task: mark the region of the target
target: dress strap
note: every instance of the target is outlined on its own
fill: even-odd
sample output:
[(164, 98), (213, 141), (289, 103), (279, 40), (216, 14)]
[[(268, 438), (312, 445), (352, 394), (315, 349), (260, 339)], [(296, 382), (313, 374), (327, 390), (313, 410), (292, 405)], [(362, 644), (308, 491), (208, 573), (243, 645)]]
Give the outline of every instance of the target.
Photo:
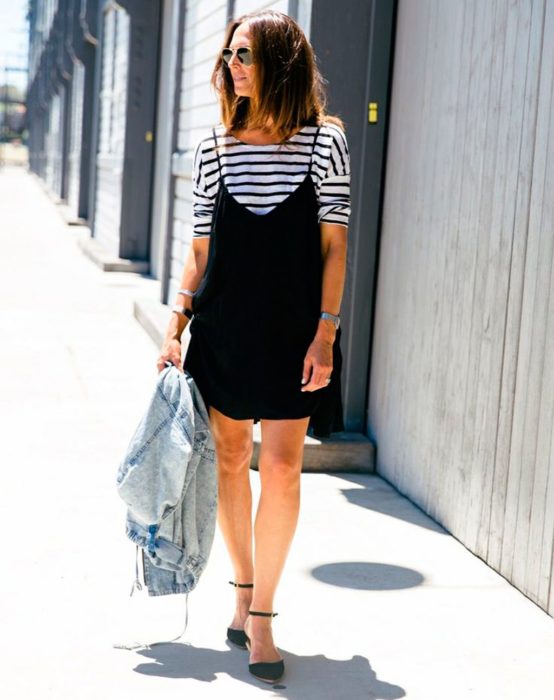
[(317, 142), (318, 135), (321, 128), (321, 124), (319, 124), (314, 137), (312, 147), (312, 151), (309, 168), (309, 172), (311, 172), (313, 163), (313, 159)]
[(220, 179), (223, 180), (223, 178), (221, 162), (218, 149), (218, 144), (216, 132), (215, 128), (212, 128), (213, 137), (215, 145), (215, 150), (217, 158), (219, 171)]

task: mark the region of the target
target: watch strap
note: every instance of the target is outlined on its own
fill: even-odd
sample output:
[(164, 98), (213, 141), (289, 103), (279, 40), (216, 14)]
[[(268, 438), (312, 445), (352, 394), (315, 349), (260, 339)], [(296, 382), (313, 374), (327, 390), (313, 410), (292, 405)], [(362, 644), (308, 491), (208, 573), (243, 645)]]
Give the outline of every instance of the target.
[(339, 329), (338, 328), (340, 324), (340, 316), (336, 315), (326, 312), (322, 311), (320, 314), (320, 318), (325, 320), (329, 320), (333, 322), (335, 329)]

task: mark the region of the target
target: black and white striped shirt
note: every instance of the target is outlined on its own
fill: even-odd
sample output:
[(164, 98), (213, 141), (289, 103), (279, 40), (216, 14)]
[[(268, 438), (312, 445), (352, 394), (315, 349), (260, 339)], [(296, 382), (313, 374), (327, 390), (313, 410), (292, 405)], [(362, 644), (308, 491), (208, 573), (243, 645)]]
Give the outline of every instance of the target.
[[(305, 126), (282, 145), (271, 144), (261, 145), (246, 144), (232, 136), (224, 136), (225, 127), (221, 124), (216, 127), (217, 141), (225, 185), (232, 196), (254, 213), (262, 215), (267, 213), (291, 194), (305, 178), (309, 167), (317, 126)], [(345, 134), (338, 126), (326, 122), (320, 128), (315, 147), (310, 175), (314, 183), (319, 206), (318, 221), (348, 226), (350, 211), (350, 160)], [(210, 135), (202, 139), (196, 146), (193, 161), (193, 211), (194, 237), (210, 236), (213, 210), (219, 183), (219, 170), (213, 135), (210, 130)]]

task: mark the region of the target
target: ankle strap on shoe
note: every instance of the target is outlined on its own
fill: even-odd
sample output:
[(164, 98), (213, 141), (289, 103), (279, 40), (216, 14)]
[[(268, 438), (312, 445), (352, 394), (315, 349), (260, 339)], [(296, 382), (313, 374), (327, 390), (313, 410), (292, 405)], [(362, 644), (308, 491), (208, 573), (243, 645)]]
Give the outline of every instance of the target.
[(232, 581), (229, 581), (230, 584), (236, 587), (245, 588), (250, 588), (254, 587), (254, 584), (252, 583), (236, 583)]
[(249, 615), (254, 615), (268, 617), (273, 617), (279, 614), (276, 612), (266, 612), (249, 610)]

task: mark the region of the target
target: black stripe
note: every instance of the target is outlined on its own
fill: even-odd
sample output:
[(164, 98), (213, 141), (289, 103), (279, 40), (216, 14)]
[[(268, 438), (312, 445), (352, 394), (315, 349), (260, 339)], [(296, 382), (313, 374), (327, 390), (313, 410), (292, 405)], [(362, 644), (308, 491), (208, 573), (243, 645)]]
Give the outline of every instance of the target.
[[(341, 170), (347, 170), (346, 164), (346, 160), (344, 156), (343, 149), (345, 142), (344, 138), (342, 136), (338, 136), (334, 139), (334, 143), (338, 152), (341, 163)], [(334, 172), (338, 173), (338, 169)], [(331, 151), (332, 154), (332, 148)]]
[[(251, 165), (246, 163), (239, 166), (234, 166), (224, 165), (223, 172), (225, 176), (237, 177), (249, 175), (256, 178), (265, 176), (271, 173), (278, 173), (289, 177), (300, 176), (305, 177), (308, 172), (305, 164), (290, 164), (302, 166), (297, 168), (286, 170), (276, 170), (274, 169), (261, 171), (257, 169), (254, 173), (251, 168), (246, 167), (241, 171), (240, 167)], [(219, 175), (219, 171), (216, 167), (203, 172), (205, 181), (215, 174)], [(314, 160), (312, 171), (316, 169), (322, 170), (326, 172), (324, 167), (318, 162)], [(268, 167), (271, 168), (271, 164), (267, 162)], [(286, 164), (279, 164), (282, 166), (286, 166)]]

